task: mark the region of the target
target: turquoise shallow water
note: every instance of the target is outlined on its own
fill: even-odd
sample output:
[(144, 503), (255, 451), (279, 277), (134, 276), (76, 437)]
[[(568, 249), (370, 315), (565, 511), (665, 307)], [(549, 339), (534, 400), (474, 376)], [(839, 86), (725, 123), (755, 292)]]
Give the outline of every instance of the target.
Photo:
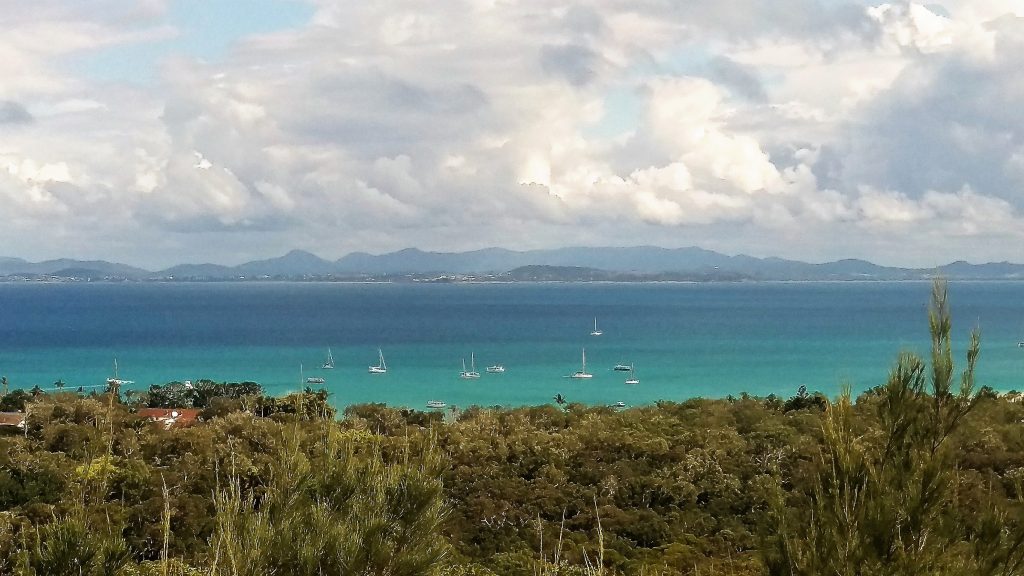
[[(0, 371), (16, 387), (47, 386), (61, 378), (71, 387), (101, 385), (112, 373), (113, 358), (117, 358), (122, 378), (134, 380), (140, 388), (170, 380), (257, 380), (272, 394), (299, 388), (301, 364), (304, 376), (322, 376), (336, 406), (367, 401), (421, 407), (431, 398), (453, 405), (517, 405), (547, 403), (558, 392), (570, 400), (598, 404), (622, 401), (630, 405), (700, 396), (719, 397), (738, 393), (792, 395), (800, 385), (834, 395), (845, 383), (858, 390), (882, 383), (899, 350), (927, 351), (928, 283), (862, 283), (622, 284), (470, 284), (442, 285), (291, 283), (237, 284), (0, 284)], [(1024, 336), (1024, 283), (951, 283), (950, 289), (958, 358), (970, 327), (981, 326), (982, 346), (978, 381), (1001, 390), (1024, 389), (1024, 350), (1016, 345)], [(462, 359), (475, 351), (480, 380), (459, 380)], [(626, 375), (610, 370), (617, 363), (634, 363), (641, 385), (625, 386)], [(564, 378), (578, 368), (583, 347), (594, 379), (583, 381)], [(389, 368), (387, 375), (368, 375), (367, 366), (376, 362), (378, 346), (383, 349)], [(330, 346), (338, 368), (319, 369)], [(503, 362), (506, 374), (486, 374), (484, 366)], [(589, 336), (595, 315), (604, 335)]]

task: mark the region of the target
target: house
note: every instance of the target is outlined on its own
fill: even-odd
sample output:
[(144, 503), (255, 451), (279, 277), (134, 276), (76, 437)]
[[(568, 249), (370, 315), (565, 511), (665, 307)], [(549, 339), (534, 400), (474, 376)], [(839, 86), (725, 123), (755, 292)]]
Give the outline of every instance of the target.
[(192, 425), (197, 422), (201, 410), (192, 408), (145, 408), (138, 410), (138, 416), (148, 419), (165, 429), (178, 428), (184, 428)]
[(20, 429), (24, 429), (26, 414), (23, 412), (0, 412), (0, 427), (11, 427)]
[(1018, 403), (1024, 401), (1024, 393), (1016, 391), (1011, 391), (1006, 393), (1002, 394), (1002, 398), (1010, 402), (1014, 403)]

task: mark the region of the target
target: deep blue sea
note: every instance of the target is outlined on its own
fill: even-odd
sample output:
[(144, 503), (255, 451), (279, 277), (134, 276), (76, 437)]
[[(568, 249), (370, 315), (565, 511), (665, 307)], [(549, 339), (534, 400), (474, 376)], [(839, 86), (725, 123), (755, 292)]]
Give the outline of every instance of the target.
[[(929, 282), (839, 282), (831, 283), (595, 284), (445, 284), (237, 283), (185, 284), (0, 284), (0, 371), (14, 387), (49, 386), (60, 378), (70, 387), (102, 385), (118, 361), (120, 378), (136, 381), (136, 388), (178, 380), (257, 381), (275, 395), (306, 386), (300, 377), (323, 376), (335, 406), (372, 401), (419, 408), (432, 398), (457, 406), (549, 404), (555, 394), (590, 404), (637, 403), (739, 394), (791, 396), (802, 385), (834, 396), (845, 384), (857, 391), (882, 383), (901, 349), (927, 354)], [(1024, 282), (951, 282), (950, 289), (957, 360), (961, 360), (969, 329), (979, 326), (983, 337), (977, 382), (1001, 390), (1024, 389), (1024, 307)], [(468, 363), (473, 352), (481, 378), (472, 382), (458, 378), (464, 358)], [(616, 363), (634, 364), (640, 385), (624, 386), (627, 374), (611, 371)], [(389, 369), (387, 375), (369, 375), (366, 367), (377, 362), (378, 348), (382, 349)], [(584, 347), (591, 380), (572, 380), (564, 377), (579, 369)], [(499, 362), (507, 368), (505, 374), (487, 374), (483, 368)], [(321, 370), (329, 347), (337, 369)], [(590, 336), (595, 316), (604, 335)]]

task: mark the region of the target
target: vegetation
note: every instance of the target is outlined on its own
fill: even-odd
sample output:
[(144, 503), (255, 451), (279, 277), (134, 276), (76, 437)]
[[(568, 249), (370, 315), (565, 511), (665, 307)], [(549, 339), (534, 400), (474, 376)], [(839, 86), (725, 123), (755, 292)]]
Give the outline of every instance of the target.
[[(0, 574), (183, 575), (413, 575), (698, 574), (775, 575), (1024, 574), (1024, 406), (1011, 395), (999, 396), (973, 380), (981, 344), (975, 333), (958, 373), (950, 347), (951, 322), (944, 285), (938, 284), (932, 297), (930, 358), (900, 355), (887, 382), (854, 398), (848, 391), (833, 402), (802, 389), (790, 398), (693, 399), (619, 411), (561, 400), (552, 405), (509, 410), (472, 408), (450, 417), (377, 405), (351, 406), (338, 420), (323, 391), (308, 390), (283, 398), (269, 398), (254, 384), (175, 383), (123, 401), (113, 393), (99, 395), (10, 393), (0, 401), (28, 413), (27, 427), (0, 435)], [(134, 413), (143, 406), (201, 408), (203, 421), (183, 429), (154, 424)]]

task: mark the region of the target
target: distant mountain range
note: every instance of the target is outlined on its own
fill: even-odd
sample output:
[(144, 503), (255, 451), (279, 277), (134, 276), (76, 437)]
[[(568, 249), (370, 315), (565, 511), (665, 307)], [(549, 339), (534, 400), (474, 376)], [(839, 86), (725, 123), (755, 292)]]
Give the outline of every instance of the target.
[(102, 280), (203, 280), (212, 281), (268, 279), (354, 279), (373, 280), (418, 279), (524, 281), (551, 280), (575, 281), (734, 280), (906, 280), (925, 279), (938, 275), (951, 279), (1024, 280), (1024, 265), (1005, 262), (976, 264), (960, 261), (934, 268), (917, 269), (880, 266), (863, 260), (846, 260), (817, 264), (777, 258), (759, 258), (743, 255), (731, 256), (695, 247), (672, 249), (642, 246), (638, 247), (597, 247), (518, 251), (495, 248), (456, 253), (425, 252), (417, 249), (408, 249), (380, 255), (353, 253), (331, 262), (305, 251), (294, 250), (280, 257), (249, 262), (236, 266), (208, 264), (184, 264), (158, 271), (150, 271), (117, 263), (63, 259), (32, 263), (16, 258), (0, 258), (0, 277), (8, 279), (60, 278)]

